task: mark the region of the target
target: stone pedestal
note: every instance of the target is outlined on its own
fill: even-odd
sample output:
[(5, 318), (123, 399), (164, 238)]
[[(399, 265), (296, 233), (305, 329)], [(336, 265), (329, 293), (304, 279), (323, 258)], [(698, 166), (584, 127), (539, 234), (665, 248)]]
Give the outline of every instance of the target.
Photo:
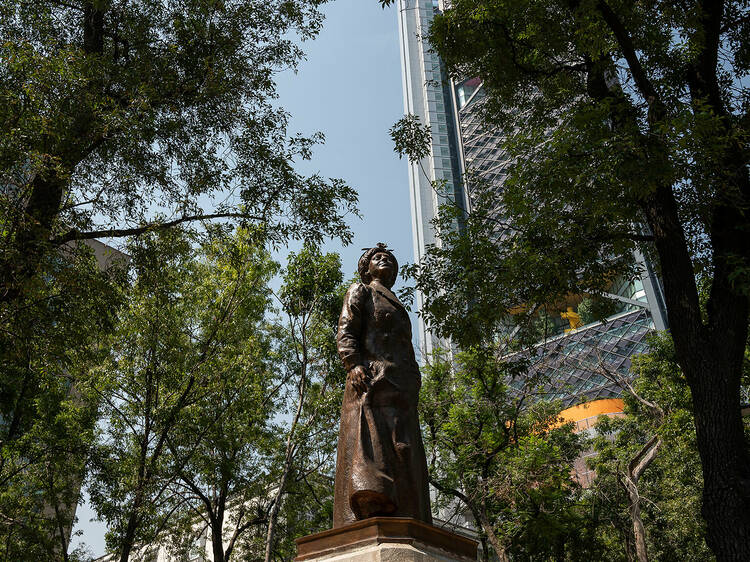
[(297, 556), (294, 561), (359, 562), (475, 562), (477, 554), (477, 543), (471, 539), (411, 518), (383, 517), (374, 517), (343, 527), (322, 532), (297, 539)]

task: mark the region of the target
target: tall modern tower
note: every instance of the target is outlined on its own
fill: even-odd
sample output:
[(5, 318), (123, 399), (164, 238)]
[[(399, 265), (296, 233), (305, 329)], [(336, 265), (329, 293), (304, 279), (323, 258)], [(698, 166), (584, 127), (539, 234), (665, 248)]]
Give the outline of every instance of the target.
[[(431, 154), (418, 163), (409, 162), (409, 179), (413, 238), (415, 259), (419, 262), (425, 254), (427, 246), (441, 243), (431, 222), (436, 216), (439, 206), (448, 202), (449, 197), (461, 204), (465, 204), (466, 199), (461, 180), (463, 168), (461, 144), (458, 122), (454, 113), (453, 89), (439, 57), (430, 51), (428, 44), (422, 39), (439, 6), (432, 0), (399, 0), (398, 7), (402, 63), (405, 113), (418, 116), (421, 123), (429, 125), (432, 133)], [(420, 352), (428, 354), (440, 343), (426, 328), (424, 321), (420, 319), (419, 326)], [(442, 181), (447, 188), (446, 192), (438, 194), (433, 183)], [(423, 304), (422, 296), (417, 294), (417, 303), (420, 310)]]
[[(449, 79), (441, 62), (424, 38), (433, 18), (443, 7), (443, 0), (399, 0), (398, 5), (405, 113), (418, 116), (421, 123), (429, 125), (432, 133), (432, 152), (420, 162), (409, 164), (409, 181), (415, 258), (419, 263), (430, 244), (440, 245), (440, 238), (431, 223), (440, 205), (452, 199), (470, 212), (473, 198), (468, 182), (463, 181), (468, 172), (501, 191), (509, 163), (509, 156), (502, 148), (505, 137), (513, 132), (488, 127), (481, 119), (481, 110), (486, 98), (481, 79), (469, 76), (459, 81)], [(665, 317), (660, 285), (648, 262), (639, 254), (633, 256), (642, 273), (639, 279), (612, 286), (607, 296), (616, 304), (616, 311), (604, 322), (588, 322), (582, 306), (583, 297), (571, 296), (562, 309), (549, 318), (553, 329), (550, 336), (539, 343), (531, 353), (534, 357), (533, 370), (557, 382), (549, 386), (549, 398), (561, 399), (567, 407), (584, 400), (592, 401), (617, 397), (621, 391), (601, 373), (603, 368), (627, 376), (631, 355), (646, 350), (645, 336), (650, 329), (666, 329)], [(420, 319), (419, 331), (421, 351), (428, 354), (439, 343)], [(442, 180), (445, 189), (438, 192), (433, 186)], [(420, 309), (424, 300), (419, 294), (417, 300)]]

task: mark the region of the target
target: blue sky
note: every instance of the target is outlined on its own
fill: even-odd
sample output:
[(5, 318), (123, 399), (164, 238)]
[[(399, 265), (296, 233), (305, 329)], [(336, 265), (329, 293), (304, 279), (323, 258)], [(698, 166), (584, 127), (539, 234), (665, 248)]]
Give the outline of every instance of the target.
[(412, 243), (408, 187), (407, 164), (394, 153), (388, 130), (403, 114), (403, 102), (396, 8), (382, 10), (376, 0), (354, 1), (338, 0), (328, 6), (326, 23), (319, 38), (303, 45), (308, 55), (298, 74), (287, 73), (279, 80), (280, 102), (292, 114), (291, 129), (304, 133), (321, 130), (326, 136), (326, 144), (316, 150), (313, 160), (302, 165), (301, 170), (308, 172), (317, 171), (324, 176), (341, 177), (358, 190), (363, 221), (353, 218), (351, 224), (356, 237), (348, 249), (335, 244), (328, 245), (333, 249), (341, 251), (345, 266), (356, 263), (362, 248), (383, 240), (396, 250), (400, 262), (412, 260)]
[[(359, 192), (362, 220), (352, 216), (350, 222), (354, 235), (353, 243), (346, 248), (337, 242), (328, 243), (327, 250), (341, 253), (346, 277), (354, 273), (361, 249), (381, 241), (393, 248), (400, 263), (411, 262), (413, 258), (407, 164), (394, 153), (388, 130), (403, 114), (400, 58), (396, 8), (382, 10), (376, 0), (337, 0), (325, 7), (326, 21), (319, 37), (314, 41), (303, 44), (307, 57), (296, 75), (290, 72), (279, 77), (280, 104), (292, 114), (291, 131), (309, 134), (319, 130), (325, 134), (326, 143), (316, 149), (312, 161), (300, 164), (300, 170), (306, 173), (319, 172), (322, 176), (342, 178)], [(104, 554), (104, 524), (90, 520), (96, 515), (85, 505), (78, 509), (80, 536), (74, 537), (72, 547), (84, 543), (94, 555)]]

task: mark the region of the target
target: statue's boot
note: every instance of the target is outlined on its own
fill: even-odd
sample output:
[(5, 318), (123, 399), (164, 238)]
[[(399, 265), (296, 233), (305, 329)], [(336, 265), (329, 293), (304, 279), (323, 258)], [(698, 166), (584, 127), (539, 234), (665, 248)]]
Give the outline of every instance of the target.
[(365, 519), (372, 517), (392, 515), (395, 512), (397, 507), (393, 501), (382, 493), (370, 490), (363, 490), (353, 493), (350, 499), (350, 504), (355, 515), (358, 520)]

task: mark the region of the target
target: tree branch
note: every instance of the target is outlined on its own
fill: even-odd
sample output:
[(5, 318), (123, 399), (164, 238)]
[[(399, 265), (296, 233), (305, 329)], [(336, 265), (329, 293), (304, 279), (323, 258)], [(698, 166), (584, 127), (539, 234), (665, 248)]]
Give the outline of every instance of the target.
[(620, 47), (627, 62), (638, 89), (649, 105), (649, 121), (658, 120), (662, 117), (664, 110), (657, 91), (649, 79), (638, 57), (631, 37), (628, 31), (615, 13), (604, 0), (599, 0), (595, 6), (608, 26), (613, 33)]
[(665, 412), (659, 405), (642, 397), (626, 379), (618, 374), (608, 369), (600, 356), (599, 359), (598, 372), (606, 378), (630, 394), (660, 420), (664, 418)]
[(720, 30), (721, 33), (726, 33), (733, 30), (738, 27), (746, 23), (750, 22), (750, 14), (746, 14), (742, 17), (739, 17), (730, 21), (725, 22), (721, 27)]
[(81, 231), (77, 229), (72, 229), (65, 233), (50, 240), (51, 244), (56, 245), (60, 245), (70, 241), (79, 240), (86, 240), (96, 238), (115, 238), (138, 235), (142, 234), (149, 231), (155, 231), (167, 229), (183, 223), (206, 220), (212, 220), (220, 218), (243, 218), (255, 220), (262, 220), (261, 217), (238, 212), (221, 213), (190, 215), (169, 221), (149, 223), (139, 227), (119, 229), (107, 229), (88, 231)]
[(655, 458), (662, 443), (661, 439), (656, 435), (654, 435), (637, 454), (636, 456), (632, 458), (628, 466), (628, 477), (636, 483), (645, 470)]

